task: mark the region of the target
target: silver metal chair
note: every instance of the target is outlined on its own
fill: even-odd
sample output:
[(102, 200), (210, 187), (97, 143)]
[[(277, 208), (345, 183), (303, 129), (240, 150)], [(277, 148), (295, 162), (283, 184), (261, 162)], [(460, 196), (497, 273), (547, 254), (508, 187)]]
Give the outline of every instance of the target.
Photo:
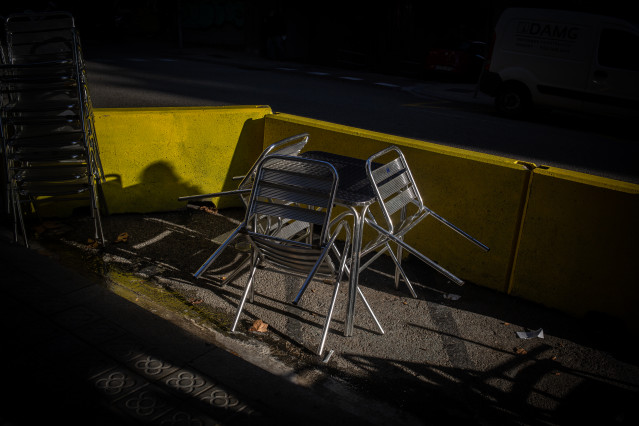
[[(405, 158), (400, 149), (395, 146), (391, 146), (369, 157), (366, 164), (368, 178), (375, 192), (382, 216), (379, 223), (369, 210), (364, 222), (371, 228), (377, 232), (377, 237), (370, 241), (362, 251), (362, 257), (376, 251), (378, 251), (360, 267), (360, 272), (365, 269), (384, 252), (388, 252), (396, 267), (395, 274), (395, 285), (398, 289), (400, 277), (404, 280), (413, 297), (417, 296), (411, 283), (401, 266), (403, 249), (407, 251), (458, 285), (465, 284), (462, 280), (427, 257), (411, 246), (404, 242), (405, 235), (426, 217), (431, 216), (483, 250), (488, 251), (488, 247), (434, 212), (424, 205), (423, 201)], [(396, 244), (396, 253), (392, 249), (390, 243)]]
[[(349, 213), (344, 213), (331, 220), (331, 214), (338, 182), (337, 172), (331, 164), (319, 161), (275, 154), (266, 157), (258, 164), (245, 218), (233, 234), (242, 233), (249, 240), (252, 250), (249, 275), (231, 330), (235, 331), (247, 298), (253, 299), (254, 276), (258, 267), (271, 267), (282, 273), (306, 277), (293, 303), (297, 304), (308, 285), (315, 278), (329, 278), (333, 280), (334, 288), (330, 305), (325, 321), (317, 354), (322, 356), (342, 276), (344, 272), (350, 249), (350, 229), (348, 222)], [(289, 221), (306, 223), (311, 227), (319, 227), (317, 237), (308, 242), (284, 237), (277, 232), (260, 225), (268, 217), (274, 224)], [(344, 246), (339, 250), (334, 250), (338, 236), (343, 236)], [(196, 276), (202, 273), (210, 263), (205, 263)], [(332, 258), (331, 253), (340, 255)], [(371, 309), (370, 314), (377, 321)]]
[[(283, 139), (266, 147), (244, 176), (238, 176), (233, 178), (240, 181), (238, 188), (234, 190), (212, 193), (188, 196), (178, 198), (179, 201), (186, 201), (225, 196), (240, 196), (244, 205), (248, 206), (249, 197), (252, 188), (256, 173), (257, 167), (267, 156), (276, 154), (280, 155), (297, 156), (307, 143), (309, 139), (309, 133), (303, 133)], [(281, 221), (273, 221), (271, 217), (266, 217), (258, 223), (263, 227), (263, 231), (272, 233), (276, 232), (282, 237), (290, 238), (296, 235), (300, 238), (306, 237), (311, 234), (308, 225), (302, 222), (288, 221), (284, 223)], [(232, 233), (228, 237), (221, 245), (219, 250), (215, 252), (207, 262), (206, 268), (218, 257), (227, 246), (235, 240), (237, 233)], [(229, 282), (250, 264), (250, 258), (247, 258), (232, 272), (224, 278), (224, 282)], [(198, 278), (205, 270), (199, 270), (194, 274)]]

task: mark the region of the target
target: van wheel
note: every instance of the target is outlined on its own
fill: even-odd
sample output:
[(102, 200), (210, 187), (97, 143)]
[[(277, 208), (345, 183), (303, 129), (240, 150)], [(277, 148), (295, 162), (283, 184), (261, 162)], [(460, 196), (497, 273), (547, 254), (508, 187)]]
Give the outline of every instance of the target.
[(495, 99), (495, 105), (498, 112), (501, 115), (512, 118), (521, 118), (529, 112), (531, 105), (531, 100), (530, 95), (526, 87), (520, 84), (508, 84), (508, 83), (501, 86)]

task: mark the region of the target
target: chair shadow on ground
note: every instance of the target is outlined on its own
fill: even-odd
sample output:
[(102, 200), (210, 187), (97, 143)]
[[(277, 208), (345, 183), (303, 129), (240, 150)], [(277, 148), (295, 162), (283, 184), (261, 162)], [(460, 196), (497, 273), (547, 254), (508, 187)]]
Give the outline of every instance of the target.
[[(529, 353), (527, 357), (520, 357), (497, 365), (487, 370), (449, 367), (351, 354), (342, 355), (352, 363), (369, 372), (369, 377), (385, 377), (385, 387), (367, 386), (368, 379), (355, 379), (355, 384), (369, 390), (374, 396), (411, 412), (427, 424), (444, 424), (456, 418), (464, 424), (572, 424), (592, 422), (596, 424), (633, 424), (637, 419), (634, 407), (638, 401), (637, 394), (630, 383), (613, 383), (606, 377), (592, 375), (565, 367), (549, 358), (532, 363), (530, 358), (540, 358), (552, 352), (550, 347), (542, 345)], [(549, 396), (536, 388), (536, 384), (550, 376), (559, 378), (563, 375), (581, 377), (576, 387), (568, 389), (563, 397), (544, 409), (533, 401)], [(501, 381), (508, 382), (506, 387), (495, 385)], [(427, 331), (440, 333), (439, 329)], [(456, 339), (460, 336), (449, 336)], [(470, 344), (478, 344), (469, 340)]]

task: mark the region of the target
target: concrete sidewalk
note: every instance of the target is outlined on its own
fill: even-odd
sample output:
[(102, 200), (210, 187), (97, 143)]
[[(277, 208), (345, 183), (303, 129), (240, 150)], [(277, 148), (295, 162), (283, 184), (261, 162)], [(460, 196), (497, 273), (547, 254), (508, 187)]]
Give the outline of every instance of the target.
[[(128, 299), (127, 289), (106, 286), (104, 279), (87, 273), (87, 252), (51, 252), (51, 241), (31, 241), (31, 249), (12, 243), (9, 228), (3, 225), (0, 247), (3, 280), (2, 315), (5, 395), (0, 413), (0, 425), (31, 425), (51, 423), (94, 425), (155, 424), (325, 424), (329, 421), (354, 424), (410, 424), (407, 418), (382, 416), (378, 407), (371, 411), (357, 397), (346, 399), (347, 392), (336, 391), (319, 393), (300, 382), (294, 369), (266, 355), (260, 343), (231, 340), (219, 332), (210, 333), (159, 302), (134, 294), (135, 304)], [(69, 261), (81, 264), (77, 269), (60, 265)]]
[[(227, 330), (246, 278), (242, 276), (222, 287), (219, 280), (228, 270), (218, 265), (197, 281), (191, 275), (242, 215), (238, 210), (214, 214), (194, 209), (143, 215), (114, 215), (103, 218), (108, 245), (100, 250), (87, 244), (93, 222), (84, 216), (31, 224), (31, 250), (10, 242), (11, 233), (5, 225), (0, 246), (3, 271), (3, 349), (10, 390), (0, 414), (0, 424), (39, 424), (56, 420), (81, 424), (177, 424), (188, 419), (206, 424), (406, 424), (442, 425), (567, 424), (589, 420), (597, 424), (636, 424), (639, 381), (639, 371), (630, 341), (611, 324), (578, 320), (532, 304), (468, 284), (460, 288), (446, 282), (412, 259), (406, 263), (419, 297), (413, 300), (405, 288), (394, 289), (388, 264), (383, 262), (362, 277), (362, 288), (387, 332), (380, 336), (363, 310), (357, 312), (354, 337), (343, 337), (344, 295), (340, 299), (326, 346), (335, 352), (327, 363), (313, 354), (331, 288), (318, 282), (297, 308), (288, 303), (288, 293), (300, 283), (260, 271), (255, 303), (247, 305), (237, 334)], [(266, 334), (248, 331), (255, 318), (270, 324)], [(515, 332), (543, 329), (544, 336), (522, 340)], [(243, 254), (237, 251), (223, 262), (235, 263)], [(114, 242), (125, 231), (127, 242)]]

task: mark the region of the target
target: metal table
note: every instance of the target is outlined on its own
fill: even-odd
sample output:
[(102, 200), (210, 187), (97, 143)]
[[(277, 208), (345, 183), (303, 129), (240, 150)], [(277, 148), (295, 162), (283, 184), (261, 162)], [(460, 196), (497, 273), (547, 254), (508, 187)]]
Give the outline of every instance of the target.
[(324, 161), (333, 165), (338, 173), (338, 187), (335, 200), (335, 204), (349, 208), (354, 217), (354, 227), (352, 241), (351, 261), (349, 283), (349, 290), (345, 330), (345, 336), (352, 336), (353, 330), (355, 300), (357, 293), (364, 220), (364, 216), (369, 208), (376, 200), (374, 192), (366, 174), (366, 160), (320, 151), (308, 151), (298, 155), (301, 157)]

